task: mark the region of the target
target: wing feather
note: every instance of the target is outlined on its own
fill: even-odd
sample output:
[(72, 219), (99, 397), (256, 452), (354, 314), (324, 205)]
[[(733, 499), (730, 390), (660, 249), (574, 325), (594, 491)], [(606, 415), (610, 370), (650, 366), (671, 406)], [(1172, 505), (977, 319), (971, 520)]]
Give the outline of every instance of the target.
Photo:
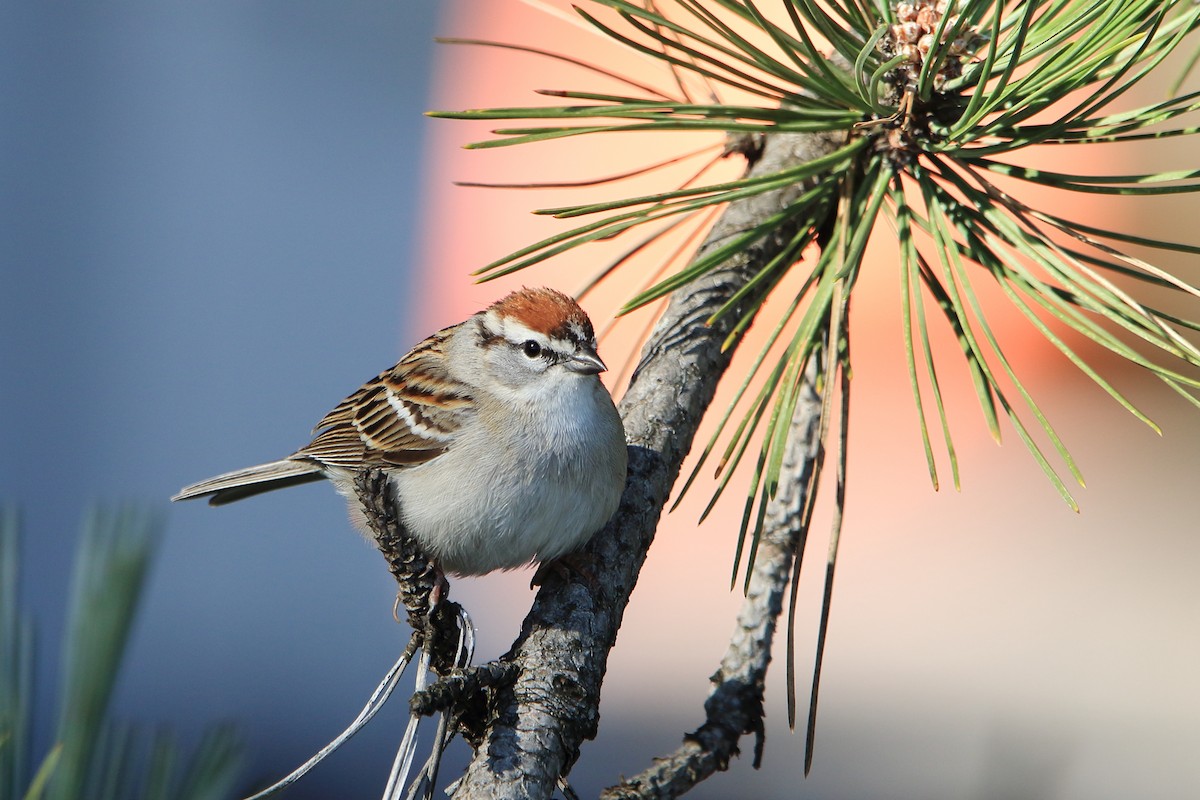
[(295, 455), (314, 459), (328, 465), (354, 469), (366, 466), (405, 466), (423, 463), (439, 455), (450, 445), (467, 415), (472, 413), (473, 400), (466, 386), (450, 377), (444, 366), (445, 343), (455, 328), (447, 328), (430, 337), (416, 347), (395, 366), (370, 381), (328, 413), (315, 428), (315, 439)]

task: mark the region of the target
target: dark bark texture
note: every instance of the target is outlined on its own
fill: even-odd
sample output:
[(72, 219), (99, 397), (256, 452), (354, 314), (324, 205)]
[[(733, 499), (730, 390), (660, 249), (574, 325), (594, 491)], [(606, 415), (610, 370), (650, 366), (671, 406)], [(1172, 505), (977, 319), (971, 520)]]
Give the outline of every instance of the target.
[[(629, 447), (628, 482), (617, 514), (584, 550), (590, 575), (552, 576), (538, 593), (520, 635), (505, 658), (520, 669), (515, 682), (494, 692), (483, 737), (465, 774), (452, 790), (456, 798), (547, 798), (576, 761), (582, 742), (596, 735), (600, 691), (610, 651), (666, 501), (701, 420), (733, 353), (720, 348), (742, 311), (735, 309), (711, 326), (706, 322), (796, 234), (785, 225), (674, 295), (648, 341), (620, 407)], [(733, 202), (714, 226), (698, 256), (787, 207), (804, 188), (798, 185)], [(841, 136), (802, 134), (767, 135), (761, 155), (749, 170), (751, 175), (771, 172), (827, 154), (841, 142)], [(744, 300), (747, 309), (761, 299), (752, 295)]]

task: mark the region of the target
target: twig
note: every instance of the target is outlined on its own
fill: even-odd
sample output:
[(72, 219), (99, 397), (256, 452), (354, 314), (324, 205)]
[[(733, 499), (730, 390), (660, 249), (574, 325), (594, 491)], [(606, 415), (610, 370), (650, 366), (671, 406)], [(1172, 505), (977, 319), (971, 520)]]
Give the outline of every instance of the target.
[(758, 545), (745, 596), (728, 649), (713, 679), (714, 687), (705, 704), (706, 719), (699, 729), (685, 737), (682, 746), (641, 773), (601, 792), (602, 800), (645, 800), (677, 797), (717, 771), (725, 771), (731, 758), (739, 754), (738, 742), (743, 735), (755, 734), (754, 767), (760, 766), (765, 736), (763, 721), (763, 691), (778, 619), (784, 607), (783, 598), (793, 574), (793, 559), (801, 550), (807, 534), (809, 499), (816, 489), (815, 478), (822, 454), (820, 430), (822, 399), (816, 388), (818, 372), (824, 370), (825, 348), (814, 351), (803, 377), (798, 403), (794, 411), (777, 494), (767, 505), (763, 536)]
[[(596, 734), (599, 692), (609, 653), (666, 500), (704, 413), (733, 354), (722, 347), (734, 324), (761, 300), (756, 294), (744, 298), (744, 305), (709, 325), (710, 318), (792, 239), (794, 232), (785, 225), (674, 295), (651, 337), (620, 407), (630, 448), (629, 478), (618, 513), (584, 550), (593, 560), (593, 582), (578, 577), (546, 583), (538, 594), (522, 632), (507, 657), (522, 670), (513, 685), (497, 691), (484, 739), (454, 793), (457, 798), (547, 798), (578, 757), (580, 743)], [(756, 222), (784, 209), (804, 188), (800, 184), (731, 203), (698, 253), (698, 258)], [(761, 158), (750, 174), (772, 172), (828, 154), (840, 143), (840, 137), (808, 134), (778, 134), (768, 137)]]

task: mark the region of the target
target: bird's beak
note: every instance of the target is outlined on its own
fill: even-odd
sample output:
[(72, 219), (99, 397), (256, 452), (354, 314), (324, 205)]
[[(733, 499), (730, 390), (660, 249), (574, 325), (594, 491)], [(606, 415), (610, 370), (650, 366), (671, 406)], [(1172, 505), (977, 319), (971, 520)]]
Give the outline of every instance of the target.
[(591, 348), (580, 348), (565, 364), (566, 368), (579, 374), (592, 375), (607, 371), (607, 366)]

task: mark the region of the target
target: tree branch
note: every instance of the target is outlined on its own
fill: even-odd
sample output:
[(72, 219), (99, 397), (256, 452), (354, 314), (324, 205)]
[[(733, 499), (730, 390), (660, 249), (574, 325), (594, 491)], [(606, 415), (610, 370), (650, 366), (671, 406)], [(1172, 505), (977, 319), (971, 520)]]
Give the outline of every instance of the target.
[[(544, 798), (550, 796), (560, 775), (566, 775), (578, 756), (580, 743), (596, 734), (600, 688), (608, 656), (664, 506), (700, 421), (733, 354), (721, 348), (735, 321), (762, 298), (755, 295), (743, 299), (743, 306), (708, 326), (707, 321), (790, 241), (795, 232), (785, 225), (674, 295), (652, 334), (620, 406), (629, 445), (629, 478), (618, 512), (585, 549), (594, 567), (592, 576), (550, 580), (537, 595), (521, 634), (505, 658), (521, 667), (515, 684), (496, 690), (483, 740), (453, 794), (459, 798)], [(713, 228), (697, 257), (722, 244), (727, 238), (786, 208), (804, 189), (799, 184), (732, 203)], [(840, 135), (780, 134), (768, 136), (760, 159), (750, 168), (750, 175), (771, 172), (830, 153), (841, 141)]]
[(730, 758), (739, 754), (738, 742), (743, 734), (755, 734), (754, 767), (759, 767), (765, 735), (763, 723), (763, 693), (772, 644), (788, 583), (793, 577), (793, 560), (802, 550), (809, 522), (807, 509), (816, 490), (816, 481), (823, 452), (821, 440), (822, 397), (817, 389), (817, 376), (824, 371), (825, 347), (814, 351), (803, 376), (784, 456), (777, 495), (767, 504), (763, 533), (756, 550), (744, 600), (726, 653), (713, 679), (714, 688), (705, 704), (706, 720), (698, 730), (685, 736), (681, 747), (640, 774), (602, 792), (601, 800), (627, 800), (675, 798), (716, 772), (727, 769)]

